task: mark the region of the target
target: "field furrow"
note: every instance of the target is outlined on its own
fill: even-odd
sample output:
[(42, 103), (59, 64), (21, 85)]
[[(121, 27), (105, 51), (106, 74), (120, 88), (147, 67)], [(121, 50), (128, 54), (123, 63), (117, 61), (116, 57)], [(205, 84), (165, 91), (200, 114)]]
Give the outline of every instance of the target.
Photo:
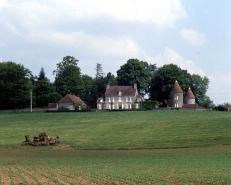
[(24, 167), (24, 168), (20, 166), (20, 170), (21, 170), (23, 174), (26, 174), (33, 178), (36, 182), (36, 183), (41, 184), (57, 185), (59, 183), (56, 183), (51, 180), (50, 179), (43, 176), (37, 173), (36, 172), (35, 170), (27, 167)]

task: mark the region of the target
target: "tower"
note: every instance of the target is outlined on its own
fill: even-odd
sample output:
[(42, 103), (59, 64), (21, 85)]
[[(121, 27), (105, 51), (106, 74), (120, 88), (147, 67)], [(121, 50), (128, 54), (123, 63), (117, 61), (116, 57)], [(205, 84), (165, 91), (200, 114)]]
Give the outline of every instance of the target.
[(191, 89), (189, 88), (191, 87), (189, 87), (185, 97), (184, 100), (184, 104), (195, 104), (195, 97)]
[(170, 107), (176, 107), (174, 108), (182, 107), (183, 105), (183, 92), (180, 86), (176, 80), (170, 92)]

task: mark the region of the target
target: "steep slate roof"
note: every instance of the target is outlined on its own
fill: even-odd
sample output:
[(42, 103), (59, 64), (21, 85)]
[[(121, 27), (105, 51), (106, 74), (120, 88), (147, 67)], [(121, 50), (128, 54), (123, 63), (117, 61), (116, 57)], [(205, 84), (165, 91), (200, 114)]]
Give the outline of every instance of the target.
[(86, 106), (86, 104), (78, 97), (74, 95), (67, 94), (66, 96), (61, 99), (58, 103), (81, 103)]
[(135, 96), (136, 90), (137, 89), (135, 89), (131, 86), (110, 86), (109, 89), (106, 89), (105, 96), (118, 96), (119, 91), (121, 91), (121, 96)]
[(173, 86), (170, 92), (171, 93), (183, 93), (183, 92), (177, 81), (176, 81)]
[(188, 99), (195, 99), (195, 97), (193, 93), (190, 88), (189, 88), (186, 94), (185, 99), (187, 98)]

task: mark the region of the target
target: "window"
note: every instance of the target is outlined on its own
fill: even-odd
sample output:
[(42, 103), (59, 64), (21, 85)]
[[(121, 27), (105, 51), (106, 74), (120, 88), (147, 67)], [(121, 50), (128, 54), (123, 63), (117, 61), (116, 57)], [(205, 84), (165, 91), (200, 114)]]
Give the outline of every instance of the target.
[(175, 104), (176, 109), (178, 106), (178, 104)]
[(109, 97), (109, 102), (114, 102), (114, 97)]
[(103, 102), (103, 98), (102, 99), (101, 97), (100, 102)]
[(111, 105), (109, 103), (109, 109), (111, 109)]
[(119, 97), (118, 100), (120, 103), (122, 99), (122, 97)]
[(129, 104), (127, 104), (127, 109), (131, 109), (131, 105)]
[(136, 105), (136, 109), (140, 109), (140, 104), (138, 102)]
[(178, 96), (175, 96), (175, 100), (178, 100)]
[(118, 94), (120, 97), (122, 93), (121, 92), (120, 90)]
[(126, 97), (126, 102), (131, 102), (131, 97)]
[(137, 102), (140, 102), (141, 100), (141, 98), (137, 98)]

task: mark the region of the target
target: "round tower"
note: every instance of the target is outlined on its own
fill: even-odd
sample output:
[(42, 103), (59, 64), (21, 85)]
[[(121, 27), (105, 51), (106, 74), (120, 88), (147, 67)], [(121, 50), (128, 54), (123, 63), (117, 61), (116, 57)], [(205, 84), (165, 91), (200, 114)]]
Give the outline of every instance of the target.
[(184, 100), (184, 104), (195, 104), (195, 97), (193, 93), (190, 88), (191, 87), (189, 87), (185, 97)]
[(170, 92), (170, 107), (178, 108), (183, 106), (183, 92), (177, 81), (176, 80)]

